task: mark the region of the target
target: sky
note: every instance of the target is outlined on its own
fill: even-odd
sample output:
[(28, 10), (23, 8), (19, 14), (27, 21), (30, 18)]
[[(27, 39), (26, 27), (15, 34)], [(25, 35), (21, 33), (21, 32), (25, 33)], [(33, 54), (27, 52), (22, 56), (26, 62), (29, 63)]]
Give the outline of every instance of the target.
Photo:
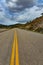
[(25, 23), (34, 19), (41, 16), (41, 13), (43, 13), (43, 0), (0, 0), (0, 24), (9, 25), (19, 23)]

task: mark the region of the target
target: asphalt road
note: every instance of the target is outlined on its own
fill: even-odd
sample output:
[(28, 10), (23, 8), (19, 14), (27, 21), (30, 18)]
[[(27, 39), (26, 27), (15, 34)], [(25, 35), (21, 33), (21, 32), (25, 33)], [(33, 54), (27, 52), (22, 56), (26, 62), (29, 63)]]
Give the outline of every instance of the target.
[[(10, 60), (11, 60), (11, 54), (12, 54), (12, 51), (14, 51), (15, 50), (15, 59), (14, 59), (14, 64), (12, 64), (12, 65), (43, 65), (43, 34), (35, 33), (35, 32), (31, 32), (31, 31), (25, 31), (25, 30), (21, 30), (21, 29), (12, 29), (12, 30), (4, 31), (4, 32), (0, 33), (0, 65), (11, 65), (10, 63)], [(18, 48), (17, 48), (18, 50), (15, 49), (14, 50), (12, 50), (12, 45), (13, 45), (13, 47), (15, 46), (13, 44), (14, 42), (16, 40), (17, 42), (15, 42), (15, 44), (17, 43), (18, 46)], [(18, 59), (17, 62), (15, 64), (16, 59)], [(19, 60), (19, 64), (16, 64), (18, 61)], [(16, 54), (18, 58), (16, 58)], [(16, 31), (16, 34), (15, 34), (15, 31)], [(16, 37), (16, 39), (13, 38)], [(15, 45), (16, 46), (15, 48), (17, 47), (17, 46)], [(15, 35), (17, 35), (15, 36)], [(16, 36), (17, 36), (17, 37)], [(17, 39), (17, 40), (16, 39)], [(18, 51), (18, 52), (17, 51)], [(17, 52), (17, 53), (16, 53)], [(13, 54), (14, 55), (14, 54)], [(18, 55), (17, 54), (18, 54)]]

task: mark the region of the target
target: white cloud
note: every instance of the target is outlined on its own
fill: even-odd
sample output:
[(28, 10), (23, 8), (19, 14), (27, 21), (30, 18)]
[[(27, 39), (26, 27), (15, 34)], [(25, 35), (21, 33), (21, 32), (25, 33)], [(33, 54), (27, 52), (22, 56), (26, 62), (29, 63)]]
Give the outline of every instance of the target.
[(22, 22), (26, 22), (34, 19), (41, 16), (41, 14), (43, 11), (43, 9), (38, 8), (40, 7), (35, 6), (29, 9), (27, 7), (25, 10), (20, 13), (19, 14), (15, 19), (15, 21)]
[(43, 13), (43, 7), (41, 10), (39, 7), (35, 6), (31, 8), (29, 8), (31, 9), (27, 8), (25, 10), (18, 13), (15, 13), (12, 20), (9, 18), (4, 15), (6, 15), (4, 11), (0, 12), (0, 16), (1, 14), (0, 19), (0, 20), (4, 21), (3, 24), (8, 24), (6, 25), (12, 24), (19, 23), (17, 22), (24, 23), (26, 22), (34, 19), (41, 16), (42, 11)]
[(10, 0), (13, 2), (17, 2), (19, 0)]
[(0, 22), (5, 25), (10, 25), (12, 24), (19, 23), (15, 21), (5, 17), (4, 14), (5, 16), (4, 12), (1, 12), (0, 15), (1, 15), (0, 18)]
[[(4, 4), (4, 6), (0, 4), (0, 7), (2, 9), (2, 11), (0, 11), (0, 20), (4, 22), (2, 22), (3, 24), (7, 24), (8, 26), (9, 24), (14, 24), (20, 22), (20, 23), (25, 23), (26, 22), (34, 19), (41, 16), (41, 14), (43, 12), (43, 8), (40, 8), (40, 7), (34, 6), (30, 8), (26, 8), (23, 11), (17, 12), (16, 13), (14, 12), (14, 14), (13, 15), (11, 13), (8, 12), (8, 13), (5, 7), (7, 7), (7, 4)], [(22, 5), (21, 6), (16, 4), (16, 3), (14, 4), (13, 1), (15, 2), (16, 0), (12, 0), (12, 2), (11, 1), (8, 2), (8, 6), (10, 6), (10, 7), (15, 7), (15, 8), (22, 8), (23, 6)], [(13, 19), (11, 20), (11, 16), (13, 16)], [(4, 3), (5, 3), (5, 0), (4, 0)], [(6, 6), (4, 7), (4, 6)], [(16, 10), (15, 11), (16, 11)]]
[(14, 6), (13, 2), (9, 1), (7, 5), (10, 7), (13, 7)]

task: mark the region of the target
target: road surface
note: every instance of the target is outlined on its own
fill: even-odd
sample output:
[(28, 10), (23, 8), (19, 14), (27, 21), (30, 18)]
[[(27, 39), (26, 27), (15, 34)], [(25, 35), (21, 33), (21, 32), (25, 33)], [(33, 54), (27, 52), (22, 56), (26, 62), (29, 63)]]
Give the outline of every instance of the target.
[(43, 65), (43, 34), (35, 33), (36, 32), (27, 31), (19, 29), (10, 29), (12, 30), (8, 30), (0, 33), (0, 65)]

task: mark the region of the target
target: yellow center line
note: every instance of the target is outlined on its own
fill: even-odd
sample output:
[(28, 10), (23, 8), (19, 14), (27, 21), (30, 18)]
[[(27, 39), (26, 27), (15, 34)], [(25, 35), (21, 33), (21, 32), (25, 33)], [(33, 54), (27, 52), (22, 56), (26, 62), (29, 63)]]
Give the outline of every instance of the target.
[[(15, 65), (19, 65), (19, 54), (18, 54), (18, 40), (17, 40), (17, 34), (15, 30), (14, 41), (12, 46), (12, 53), (11, 53), (10, 65), (14, 65), (15, 64)], [(13, 62), (16, 60), (16, 63)], [(16, 59), (15, 59), (15, 56), (16, 56)], [(16, 50), (16, 53), (15, 53)], [(15, 46), (17, 46), (15, 47)], [(16, 54), (16, 55), (15, 54)], [(15, 60), (14, 59), (15, 59)]]
[(14, 65), (14, 61), (15, 55), (15, 37), (14, 35), (14, 40), (12, 46), (12, 50), (10, 62), (10, 65)]
[(15, 31), (15, 36), (16, 40), (15, 38), (16, 42), (16, 65), (19, 65), (19, 58), (18, 47), (18, 41), (16, 32)]

